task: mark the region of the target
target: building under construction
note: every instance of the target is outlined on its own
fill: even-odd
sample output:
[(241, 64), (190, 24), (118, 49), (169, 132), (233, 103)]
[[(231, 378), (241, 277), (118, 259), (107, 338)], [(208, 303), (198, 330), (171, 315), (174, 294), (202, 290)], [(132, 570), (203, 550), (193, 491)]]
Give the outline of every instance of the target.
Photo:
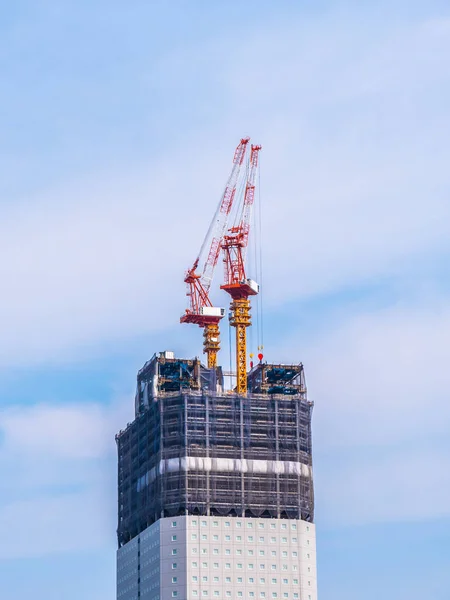
[[(134, 421), (116, 436), (118, 452), (118, 515), (117, 600), (180, 600), (257, 598), (262, 599), (317, 600), (311, 427), (312, 405), (307, 396), (303, 364), (266, 364), (260, 351), (258, 364), (247, 367), (246, 328), (250, 325), (250, 297), (259, 293), (259, 286), (245, 275), (245, 258), (259, 147), (252, 145), (239, 224), (227, 230), (226, 224), (234, 199), (240, 166), (243, 162), (248, 138), (243, 138), (236, 150), (231, 174), (201, 252), (186, 276), (190, 305), (180, 321), (199, 325), (203, 330), (207, 366), (198, 359), (188, 360), (175, 357), (173, 352), (162, 352), (153, 356), (137, 374)], [(236, 385), (226, 390), (223, 371), (216, 360), (220, 345), (219, 325), (225, 311), (212, 305), (209, 295), (212, 273), (221, 248), (224, 254), (226, 281), (221, 287), (231, 296), (230, 325), (236, 329)]]

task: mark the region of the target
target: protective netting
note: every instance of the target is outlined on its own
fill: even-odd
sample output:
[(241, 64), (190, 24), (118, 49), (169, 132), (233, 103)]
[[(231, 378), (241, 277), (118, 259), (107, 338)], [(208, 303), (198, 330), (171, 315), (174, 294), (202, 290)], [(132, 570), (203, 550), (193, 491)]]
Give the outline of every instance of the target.
[(119, 459), (119, 509), (118, 539), (120, 547), (160, 518), (187, 514), (301, 519), (313, 522), (314, 514), (311, 431), (312, 402), (307, 401), (303, 378), (301, 386), (289, 394), (253, 393), (246, 397), (203, 390), (164, 392), (146, 396), (145, 406), (130, 425), (116, 436)]

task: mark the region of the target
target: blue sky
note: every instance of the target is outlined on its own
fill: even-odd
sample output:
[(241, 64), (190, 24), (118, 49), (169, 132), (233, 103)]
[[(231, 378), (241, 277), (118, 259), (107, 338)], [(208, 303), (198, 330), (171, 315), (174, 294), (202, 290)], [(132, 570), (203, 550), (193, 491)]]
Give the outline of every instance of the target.
[[(261, 179), (264, 267), (264, 350), (267, 360), (303, 361), (315, 410), (314, 427), (320, 600), (448, 600), (450, 519), (449, 369), (450, 135), (450, 10), (447, 2), (401, 2), (199, 1), (148, 2), (18, 1), (2, 8), (0, 46), (0, 203), (0, 275), (2, 279), (0, 373), (0, 596), (13, 600), (110, 600), (115, 591), (115, 432), (132, 419), (135, 372), (156, 351), (168, 348), (187, 358), (201, 352), (200, 331), (177, 324), (185, 305), (183, 274), (196, 253), (221, 192), (235, 145), (243, 134), (262, 144)], [(228, 367), (226, 332), (221, 361)]]

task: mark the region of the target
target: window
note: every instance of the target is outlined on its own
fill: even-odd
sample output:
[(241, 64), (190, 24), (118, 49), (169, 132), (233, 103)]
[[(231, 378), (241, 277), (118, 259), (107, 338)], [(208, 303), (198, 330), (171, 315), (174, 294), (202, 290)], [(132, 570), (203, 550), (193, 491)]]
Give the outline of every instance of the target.
[(306, 528), (307, 533), (308, 532), (310, 531), (310, 527), (308, 525)]
[(171, 537), (171, 541), (175, 541), (177, 540), (177, 536), (176, 535), (172, 535)]
[(298, 593), (294, 593), (293, 595), (294, 599), (298, 599), (299, 598), (299, 594)]
[(254, 568), (254, 564), (250, 563), (248, 565), (248, 569), (252, 570)]
[(214, 583), (215, 582), (219, 582), (219, 577), (215, 576), (213, 578)]
[(265, 555), (265, 551), (263, 550), (259, 550), (259, 554), (260, 556), (264, 556)]
[(254, 583), (254, 578), (252, 577), (251, 576), (248, 580), (249, 583)]
[(253, 591), (250, 591), (249, 594), (250, 597), (254, 597), (254, 595), (255, 595)]
[(311, 569), (308, 565), (308, 573), (312, 572), (311, 571)]
[(202, 562), (202, 568), (207, 568), (208, 565), (207, 562)]
[(254, 551), (251, 549), (248, 550), (248, 555), (251, 556), (255, 555), (254, 554)]
[(171, 555), (177, 555), (177, 550), (178, 549), (174, 548), (171, 553), (173, 554)]
[(242, 522), (236, 522), (236, 526), (237, 528), (241, 528), (242, 526)]
[(237, 567), (238, 569), (242, 569), (243, 566), (242, 563), (237, 563)]
[(293, 580), (293, 584), (296, 585), (298, 585), (299, 581), (298, 579), (294, 578)]
[(193, 582), (197, 582), (198, 580), (198, 576), (192, 576), (192, 580)]
[(265, 584), (265, 578), (260, 578), (259, 580), (260, 584)]
[(231, 541), (231, 537), (230, 535), (226, 535), (225, 537), (225, 541)]
[(219, 537), (218, 535), (213, 535), (213, 539), (214, 541), (218, 541)]
[(272, 570), (276, 570), (276, 565), (274, 564), (272, 564), (271, 567)]
[(297, 565), (293, 565), (292, 569), (293, 571), (297, 571), (298, 569), (297, 570)]
[(197, 520), (192, 520), (191, 524), (193, 525), (191, 526), (197, 526)]
[(225, 569), (229, 569), (231, 568), (231, 564), (229, 563), (225, 563)]
[(259, 542), (264, 542), (264, 537), (262, 536), (259, 537)]
[(291, 543), (297, 543), (297, 538), (295, 537), (293, 537), (291, 541), (293, 542)]
[(264, 523), (259, 523), (259, 528), (262, 529), (264, 528)]
[(218, 569), (219, 567), (219, 563), (213, 563), (213, 567), (214, 569)]
[(205, 555), (207, 554), (207, 550), (206, 548), (202, 548), (202, 554)]
[(237, 579), (237, 583), (243, 583), (243, 579), (242, 577), (238, 577)]
[(288, 566), (287, 564), (283, 564), (282, 568), (285, 572), (286, 571), (288, 570)]
[(260, 592), (260, 596), (261, 598), (265, 598), (266, 595), (265, 592)]
[(193, 568), (197, 568), (198, 567), (198, 563), (196, 562), (192, 562), (192, 566)]
[(251, 522), (247, 522), (247, 527), (249, 528), (253, 528), (253, 523)]
[(236, 555), (242, 555), (242, 551), (241, 549), (237, 549), (236, 551)]
[(213, 521), (213, 527), (218, 527), (218, 521)]
[(283, 551), (282, 554), (283, 557), (287, 557), (288, 554), (287, 551)]
[(297, 551), (293, 551), (292, 554), (293, 557), (298, 557), (298, 553)]
[(277, 583), (277, 579), (276, 578), (272, 578), (271, 581), (272, 584), (276, 584)]
[(225, 549), (225, 553), (226, 555), (230, 555), (231, 554), (231, 550), (229, 549)]
[(276, 551), (271, 551), (271, 556), (276, 556)]
[(237, 537), (236, 535), (236, 541), (241, 541), (242, 539), (242, 537), (238, 535)]
[(215, 597), (219, 596), (219, 591), (215, 590), (217, 591), (214, 591), (214, 596), (217, 596)]
[(272, 598), (277, 598), (277, 592), (272, 592)]
[(201, 539), (203, 540), (207, 540), (207, 536), (206, 534), (202, 534)]
[(201, 525), (202, 527), (206, 527), (207, 525), (207, 521), (201, 521)]
[(308, 586), (311, 586), (311, 581), (308, 581)]
[(226, 591), (226, 595), (227, 597), (231, 597), (231, 591)]
[(177, 583), (177, 577), (172, 577), (172, 581), (173, 585), (175, 583)]
[(198, 596), (198, 591), (197, 590), (193, 590), (192, 593), (194, 596)]
[(286, 530), (287, 526), (286, 523), (282, 523), (284, 524), (281, 524), (281, 529)]
[(207, 576), (203, 576), (202, 578), (202, 582), (206, 582), (208, 581), (208, 577)]
[(271, 537), (270, 539), (271, 543), (275, 543), (276, 542), (276, 538), (275, 537)]
[(286, 578), (283, 579), (283, 584), (288, 584), (288, 579)]
[(275, 523), (271, 523), (271, 529), (275, 529), (276, 528), (276, 524)]
[(262, 571), (263, 570), (265, 569), (265, 564), (260, 564), (259, 567)]
[(238, 597), (242, 597), (243, 596), (243, 592), (242, 591), (238, 591), (237, 594)]
[(253, 536), (248, 536), (248, 540), (249, 542), (253, 542)]
[(177, 567), (177, 563), (172, 563), (172, 569), (176, 569)]
[(195, 554), (197, 554), (198, 550), (196, 547), (193, 547), (192, 549), (192, 553)]
[(292, 525), (291, 523), (291, 528), (292, 530), (296, 530), (297, 528), (297, 526), (294, 522)]
[(310, 554), (308, 552), (307, 556), (308, 560), (310, 558)]
[(220, 554), (219, 553), (219, 549), (215, 548), (213, 550), (213, 554), (216, 555)]
[(227, 583), (231, 583), (231, 577), (227, 577), (225, 578), (226, 582)]
[(284, 592), (283, 595), (284, 598), (288, 598), (288, 593)]
[(176, 591), (172, 591), (172, 597), (176, 597), (178, 596), (178, 592)]
[(287, 543), (287, 537), (282, 537), (282, 543)]
[(208, 596), (208, 592), (207, 590), (203, 590), (202, 593), (203, 596)]
[(197, 534), (192, 534), (191, 537), (192, 540), (197, 540)]
[(307, 545), (310, 545), (310, 541), (308, 538), (307, 543)]
[(229, 523), (228, 521), (224, 523), (225, 527), (230, 527), (230, 521)]
[(173, 527), (177, 527), (177, 521), (172, 521), (172, 522), (171, 526)]

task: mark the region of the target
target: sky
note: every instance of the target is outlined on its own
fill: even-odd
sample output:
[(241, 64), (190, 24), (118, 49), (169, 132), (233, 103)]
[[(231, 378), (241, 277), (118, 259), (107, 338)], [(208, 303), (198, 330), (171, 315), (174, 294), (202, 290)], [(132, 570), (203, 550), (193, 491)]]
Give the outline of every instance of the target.
[[(11, 600), (112, 600), (115, 596), (116, 460), (114, 435), (133, 418), (135, 373), (155, 352), (168, 349), (185, 358), (201, 354), (201, 331), (178, 324), (186, 302), (183, 276), (195, 257), (224, 186), (236, 143), (246, 134), (262, 146), (258, 201), (261, 213), (264, 356), (269, 361), (304, 362), (310, 400), (315, 402), (313, 426), (319, 590), (319, 600), (448, 600), (450, 585), (449, 554), (450, 524), (450, 372), (448, 367), (450, 328), (450, 143), (450, 8), (447, 1), (226, 1), (19, 0), (5, 4), (0, 11), (0, 276), (2, 281), (0, 367), (0, 595)], [(221, 362), (228, 368), (227, 334), (224, 330)], [(252, 348), (263, 341), (251, 334)], [(228, 301), (216, 290), (217, 303)]]

